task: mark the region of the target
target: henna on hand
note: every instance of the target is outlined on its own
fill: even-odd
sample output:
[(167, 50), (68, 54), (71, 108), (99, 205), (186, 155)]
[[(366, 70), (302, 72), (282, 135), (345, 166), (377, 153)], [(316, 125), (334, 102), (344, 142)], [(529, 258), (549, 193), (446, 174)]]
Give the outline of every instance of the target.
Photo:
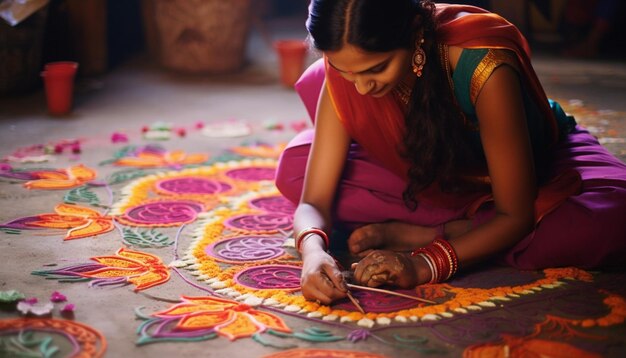
[(383, 250), (375, 250), (354, 266), (354, 279), (359, 284), (371, 287), (377, 287), (385, 284), (392, 285), (404, 288), (415, 287), (418, 283), (418, 277), (416, 268), (414, 262), (408, 254)]

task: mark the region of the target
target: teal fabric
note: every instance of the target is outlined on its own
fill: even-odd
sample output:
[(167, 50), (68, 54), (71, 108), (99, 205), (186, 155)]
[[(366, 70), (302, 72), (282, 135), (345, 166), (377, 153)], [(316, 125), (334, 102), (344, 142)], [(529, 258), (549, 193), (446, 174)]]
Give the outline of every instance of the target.
[(488, 52), (488, 49), (464, 49), (462, 52), (452, 77), (454, 85), (455, 96), (460, 107), (467, 117), (473, 119), (473, 123), (477, 123), (474, 106), (472, 105), (470, 97), (470, 87), (473, 74), (477, 66)]
[[(478, 130), (478, 120), (474, 106), (471, 102), (470, 93), (471, 79), (476, 68), (488, 52), (488, 49), (464, 49), (461, 54), (455, 70), (452, 75), (455, 96), (459, 106), (464, 113), (469, 124), (469, 131), (468, 136), (471, 142), (471, 146), (479, 157), (484, 157), (484, 154)], [(524, 104), (529, 132), (536, 165), (540, 176), (544, 170), (549, 159), (546, 152), (551, 140), (546, 123), (538, 107), (524, 87), (525, 83), (521, 81)], [(556, 117), (559, 130), (559, 137), (562, 138), (574, 128), (575, 124), (573, 117), (567, 116), (561, 107), (557, 102), (549, 100), (550, 105)]]

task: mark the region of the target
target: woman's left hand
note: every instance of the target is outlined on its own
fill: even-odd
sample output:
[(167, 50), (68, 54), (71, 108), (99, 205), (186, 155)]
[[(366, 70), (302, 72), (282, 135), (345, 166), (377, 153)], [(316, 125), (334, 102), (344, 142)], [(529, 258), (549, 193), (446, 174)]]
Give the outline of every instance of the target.
[(385, 284), (393, 285), (403, 288), (409, 288), (414, 287), (420, 283), (418, 279), (418, 267), (416, 267), (416, 262), (409, 254), (384, 250), (376, 250), (371, 252), (359, 262), (352, 265), (354, 272), (354, 279), (358, 284), (370, 287), (376, 287)]

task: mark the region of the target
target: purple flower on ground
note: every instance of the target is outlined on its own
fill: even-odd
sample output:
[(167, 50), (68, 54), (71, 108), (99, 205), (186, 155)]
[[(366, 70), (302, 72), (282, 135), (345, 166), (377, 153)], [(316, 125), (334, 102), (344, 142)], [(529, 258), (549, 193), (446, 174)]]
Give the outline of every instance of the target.
[(53, 302), (57, 303), (59, 302), (63, 302), (67, 301), (67, 300), (66, 296), (62, 294), (57, 291), (55, 291), (51, 294), (50, 301)]
[(358, 329), (349, 333), (347, 337), (347, 340), (353, 343), (363, 340), (367, 340), (367, 339), (371, 334), (369, 330), (363, 329)]

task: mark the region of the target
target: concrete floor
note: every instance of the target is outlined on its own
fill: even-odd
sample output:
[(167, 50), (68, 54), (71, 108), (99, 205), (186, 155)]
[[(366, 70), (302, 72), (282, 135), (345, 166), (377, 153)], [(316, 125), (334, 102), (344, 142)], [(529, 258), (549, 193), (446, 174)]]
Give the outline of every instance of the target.
[[(164, 120), (190, 129), (196, 121), (212, 122), (232, 118), (246, 120), (254, 127), (250, 137), (233, 139), (207, 138), (191, 130), (186, 138), (175, 138), (162, 144), (168, 148), (217, 154), (221, 150), (245, 141), (258, 140), (275, 143), (286, 140), (295, 134), (292, 130), (269, 131), (264, 128), (265, 121), (273, 120), (285, 123), (305, 119), (307, 115), (295, 93), (279, 84), (275, 56), (256, 33), (252, 36), (248, 51), (249, 65), (241, 72), (232, 76), (204, 77), (181, 76), (164, 71), (141, 56), (132, 59), (99, 78), (78, 80), (74, 113), (66, 118), (52, 118), (47, 115), (43, 93), (39, 91), (25, 96), (0, 99), (0, 158), (9, 155), (19, 147), (72, 138), (85, 138), (80, 162), (96, 163), (111, 156), (121, 145), (110, 147), (109, 137), (115, 131), (126, 131), (134, 143), (140, 141), (140, 127)], [(27, 295), (46, 299), (55, 290), (63, 291), (76, 306), (75, 320), (96, 327), (106, 334), (109, 345), (107, 357), (165, 357), (183, 354), (187, 356), (244, 357), (259, 356), (277, 351), (246, 339), (231, 345), (223, 338), (202, 343), (161, 343), (138, 348), (134, 345), (136, 322), (131, 308), (143, 306), (150, 312), (167, 307), (163, 300), (176, 300), (180, 294), (197, 295), (202, 293), (173, 276), (168, 284), (137, 294), (128, 289), (87, 289), (84, 284), (61, 284), (28, 274), (47, 264), (69, 259), (85, 261), (89, 256), (113, 253), (120, 246), (114, 232), (97, 238), (62, 243), (59, 236), (17, 235), (0, 234), (0, 290), (18, 289)], [(626, 63), (620, 62), (566, 60), (539, 54), (535, 59), (535, 66), (549, 96), (563, 101), (567, 107), (583, 114), (579, 120), (589, 126), (606, 144), (609, 149), (626, 161)], [(0, 182), (0, 222), (44, 212), (50, 212), (53, 206), (62, 201), (63, 193), (51, 191), (28, 191), (15, 184)], [(366, 350), (394, 356), (407, 355), (370, 342), (356, 347), (346, 341), (331, 345), (336, 348)], [(271, 29), (276, 37), (304, 36), (303, 32), (278, 27)], [(62, 167), (75, 162), (68, 156), (60, 156), (54, 166)], [(306, 323), (286, 317), (291, 328), (302, 329)], [(112, 168), (98, 166), (99, 175), (105, 176)], [(0, 318), (10, 317), (10, 313), (0, 312)]]

